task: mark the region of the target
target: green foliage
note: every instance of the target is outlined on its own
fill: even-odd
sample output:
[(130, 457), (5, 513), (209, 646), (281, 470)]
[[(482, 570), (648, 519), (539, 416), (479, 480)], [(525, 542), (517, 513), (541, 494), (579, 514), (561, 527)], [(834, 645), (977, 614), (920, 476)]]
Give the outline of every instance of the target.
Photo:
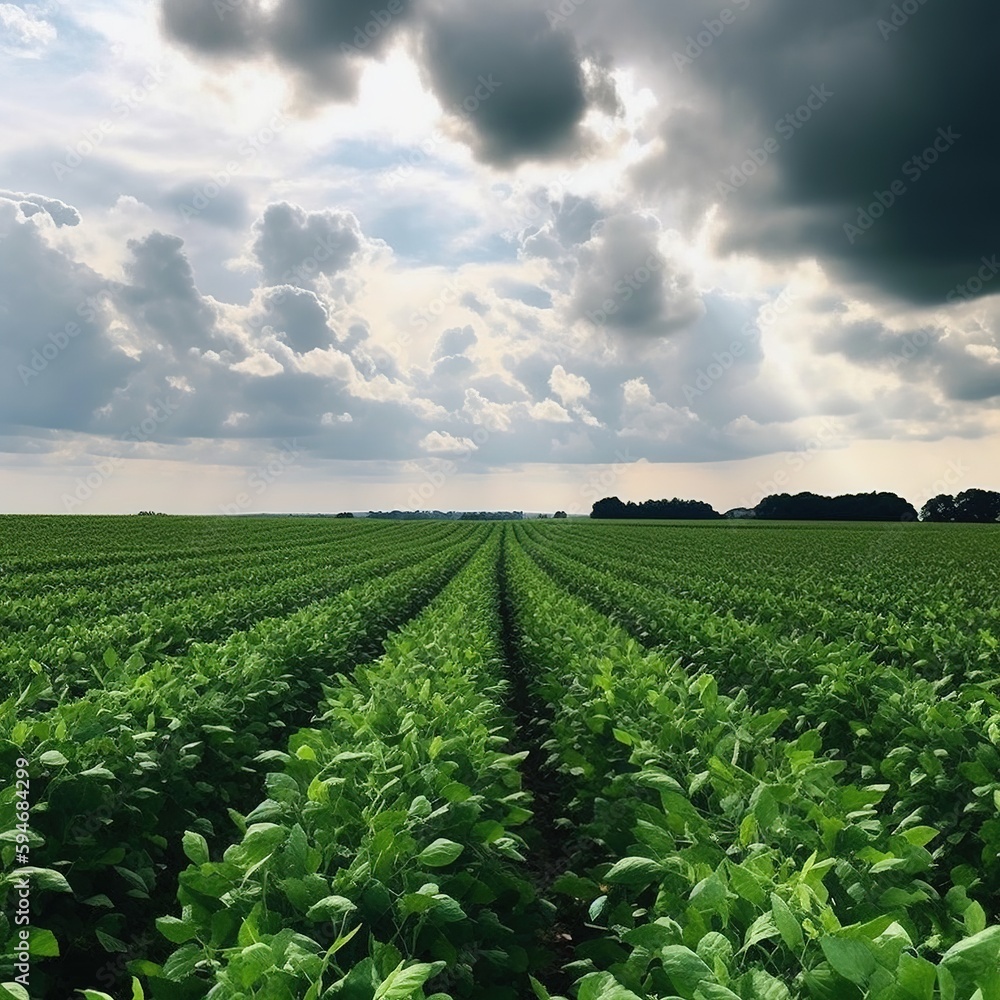
[[(213, 984), (212, 996), (409, 998), (425, 996), (424, 987), (446, 970), (451, 994), (464, 997), (487, 988), (494, 997), (519, 996), (511, 974), (525, 972), (537, 959), (536, 932), (547, 920), (531, 885), (517, 869), (524, 845), (514, 829), (530, 817), (517, 768), (524, 756), (508, 753), (509, 723), (504, 713), (496, 568), (500, 529), (491, 529), (489, 540), (425, 613), (387, 642), (385, 655), (329, 690), (320, 725), (294, 733), (266, 781), (268, 797), (246, 816), (246, 832), (213, 862), (198, 856), (180, 878), (181, 915), (163, 927), (178, 939), (192, 933), (198, 945), (183, 943), (164, 967), (163, 977), (179, 983), (199, 980)], [(289, 942), (295, 946), (295, 961), (288, 959)]]
[[(177, 871), (165, 865), (181, 845), (189, 860), (205, 858), (211, 841), (226, 833), (259, 788), (258, 756), (286, 743), (286, 727), (311, 716), (333, 674), (377, 654), (386, 635), (430, 600), (482, 542), (475, 527), (442, 526), (385, 547), (382, 553), (360, 561), (362, 581), (280, 618), (263, 617), (247, 630), (231, 632), (221, 643), (192, 643), (185, 655), (147, 663), (140, 654), (102, 656), (102, 682), (79, 697), (55, 696), (45, 665), (33, 674), (24, 691), (0, 704), (0, 751), (7, 783), (0, 787), (0, 830), (14, 830), (17, 802), (15, 761), (26, 757), (30, 763), (30, 860), (51, 873), (38, 883), (32, 901), (32, 924), (53, 932), (67, 958), (129, 951), (137, 937), (151, 958), (164, 958), (166, 942), (158, 946), (154, 922), (177, 891)], [(14, 835), (0, 841), (0, 857), (11, 867), (18, 849)], [(12, 950), (17, 928), (0, 922), (3, 952)], [(12, 898), (11, 882), (0, 879), (0, 904)], [(40, 986), (48, 982), (45, 964), (32, 972)], [(72, 894), (70, 903), (53, 898), (53, 892)], [(62, 989), (57, 977), (48, 988)]]
[[(995, 702), (983, 685), (962, 690), (956, 700), (974, 714), (961, 716), (920, 678), (908, 675), (903, 709), (890, 696), (898, 676), (869, 659), (859, 676), (881, 699), (854, 706), (855, 715), (890, 739), (921, 747), (909, 714), (921, 709), (932, 741), (951, 731), (958, 735), (929, 761), (974, 757), (947, 786), (938, 783), (936, 803), (912, 795), (919, 771), (892, 782), (884, 761), (858, 764), (856, 748), (828, 738), (839, 730), (801, 711), (823, 669), (800, 659), (792, 680), (773, 661), (774, 634), (629, 582), (662, 557), (641, 533), (619, 576), (591, 566), (616, 559), (608, 534), (553, 532), (531, 525), (516, 528), (522, 547), (512, 549), (508, 570), (518, 643), (531, 657), (534, 699), (546, 708), (551, 763), (565, 780), (566, 823), (582, 828), (606, 856), (587, 874), (555, 883), (589, 903), (589, 919), (606, 928), (605, 936), (577, 948), (580, 995), (705, 998), (822, 998), (987, 997), (1000, 987), (995, 934), (982, 907), (968, 896), (980, 888), (978, 873), (957, 868), (942, 843), (960, 840), (923, 820), (923, 810), (952, 822), (975, 812), (1000, 775), (989, 727), (996, 729)], [(750, 685), (745, 657), (758, 651), (768, 668)], [(598, 606), (593, 607), (557, 587), (541, 566)]]
[[(996, 692), (1000, 615), (994, 599), (1000, 535), (988, 528), (734, 525), (687, 527), (520, 522), (515, 525), (136, 518), (23, 520), (18, 541), (0, 540), (0, 670), (11, 682), (0, 708), (0, 857), (0, 939), (8, 956), (19, 939), (11, 908), (24, 884), (31, 888), (32, 995), (70, 995), (82, 955), (101, 955), (112, 972), (75, 994), (97, 1000), (452, 1000), (637, 1000), (1000, 1000), (1000, 701)], [(0, 965), (0, 997), (28, 998), (8, 957)], [(21, 759), (29, 760), (30, 794), (14, 778)], [(17, 825), (27, 795), (31, 822)]]

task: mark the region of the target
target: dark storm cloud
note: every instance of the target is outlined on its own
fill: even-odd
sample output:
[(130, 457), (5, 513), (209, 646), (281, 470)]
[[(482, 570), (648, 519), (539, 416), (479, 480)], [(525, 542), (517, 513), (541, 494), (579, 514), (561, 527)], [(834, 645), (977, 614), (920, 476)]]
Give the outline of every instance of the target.
[(255, 0), (162, 0), (160, 10), (162, 27), (168, 36), (194, 50), (213, 55), (234, 55), (252, 50), (259, 43), (260, 4)]
[(253, 252), (262, 269), (264, 282), (269, 285), (290, 284), (309, 288), (317, 274), (332, 276), (347, 269), (362, 246), (362, 236), (357, 220), (351, 213), (334, 211), (308, 212), (298, 206), (283, 202), (267, 206), (262, 218), (254, 224)]
[[(387, 40), (401, 30), (421, 61), (422, 73), (480, 160), (499, 166), (560, 156), (581, 145), (580, 125), (589, 107), (613, 111), (616, 101), (609, 68), (635, 69), (637, 82), (650, 86), (662, 106), (661, 149), (632, 172), (638, 198), (667, 196), (685, 223), (692, 226), (712, 203), (720, 202), (720, 246), (782, 260), (815, 255), (838, 277), (922, 303), (943, 301), (995, 254), (1000, 200), (993, 175), (1000, 145), (990, 102), (1000, 8), (986, 0), (727, 0), (700, 0), (668, 5), (659, 0), (574, 3), (559, 5), (540, 1), (398, 0), (398, 11), (366, 1), (282, 0), (266, 8), (249, 0), (160, 0), (166, 34), (210, 55), (267, 53), (308, 83), (312, 102), (352, 96), (362, 59), (384, 52)], [(532, 249), (540, 257), (556, 251), (549, 234), (539, 234)], [(1000, 285), (986, 284), (978, 294), (992, 294)]]
[(269, 56), (296, 77), (303, 103), (350, 99), (356, 94), (362, 58), (379, 55), (395, 34), (411, 19), (414, 0), (284, 0), (267, 8), (256, 0), (160, 0), (161, 22), (166, 35), (197, 53), (213, 58)]
[(377, 3), (367, 0), (282, 0), (268, 7), (249, 0), (160, 0), (162, 28), (167, 36), (208, 58), (271, 58), (299, 81), (299, 102), (306, 107), (355, 97), (363, 60), (381, 55), (394, 37), (403, 32), (416, 51), (429, 84), (480, 160), (501, 165), (562, 157), (581, 146), (580, 126), (589, 106), (615, 113), (621, 108), (610, 69), (597, 55), (585, 55), (570, 32), (553, 29), (537, 0), (389, 0)]
[(427, 15), (420, 42), (422, 68), (442, 105), (462, 117), (478, 159), (498, 165), (511, 165), (526, 159), (546, 160), (564, 156), (580, 144), (579, 126), (588, 108), (587, 79), (581, 64), (581, 55), (570, 33), (553, 31), (538, 4), (495, 0), (476, 3), (466, 0), (439, 5)]
[[(696, 192), (704, 204), (722, 200), (723, 248), (785, 258), (815, 254), (841, 276), (919, 302), (938, 302), (979, 268), (982, 256), (994, 253), (1000, 204), (994, 176), (1000, 145), (992, 104), (995, 52), (1000, 8), (986, 0), (874, 0), (848, 0), (835, 4), (809, 0), (732, 0), (730, 24), (722, 25), (715, 0), (676, 8), (645, 0), (625, 0), (621, 4), (583, 6), (577, 16), (582, 34), (608, 38), (618, 64), (641, 62), (659, 81), (660, 94), (681, 93), (692, 111), (667, 111), (661, 154), (636, 176), (645, 191), (658, 183), (663, 191)], [(736, 191), (719, 190), (719, 182), (729, 182)]]
[[(900, 6), (889, 3), (847, 5), (832, 16), (811, 4), (790, 22), (781, 19), (787, 5), (770, 4), (751, 28), (740, 67), (731, 66), (725, 86), (746, 79), (764, 121), (777, 121), (796, 107), (814, 84), (825, 85), (834, 96), (780, 151), (781, 181), (770, 209), (793, 208), (804, 218), (771, 228), (768, 250), (782, 252), (790, 245), (817, 251), (848, 277), (877, 283), (914, 301), (939, 301), (978, 268), (981, 255), (994, 252), (999, 205), (993, 176), (1000, 147), (987, 97), (994, 85), (993, 61), (1000, 9), (975, 0), (946, 4), (927, 3), (892, 31), (877, 23), (895, 27)], [(773, 52), (774, 70), (751, 77), (750, 48), (783, 30)], [(754, 244), (761, 214), (746, 209), (746, 217), (733, 225), (729, 245), (746, 250)]]
[(361, 57), (379, 55), (386, 44), (411, 17), (414, 0), (393, 0), (389, 2), (368, 0), (281, 0), (266, 23), (267, 36), (273, 52), (282, 64), (296, 70), (309, 90), (311, 99), (348, 98), (355, 94), (358, 75), (358, 61)]

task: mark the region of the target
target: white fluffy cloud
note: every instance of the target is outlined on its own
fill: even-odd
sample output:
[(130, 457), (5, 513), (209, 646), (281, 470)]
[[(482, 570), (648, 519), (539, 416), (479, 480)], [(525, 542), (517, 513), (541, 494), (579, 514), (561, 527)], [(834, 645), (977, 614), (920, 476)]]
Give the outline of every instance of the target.
[(582, 403), (590, 396), (591, 390), (590, 383), (583, 377), (568, 373), (562, 365), (556, 365), (553, 369), (549, 381), (549, 385), (555, 395), (567, 406), (572, 406)]
[(425, 451), (431, 454), (453, 455), (464, 454), (476, 450), (476, 445), (471, 439), (457, 437), (447, 432), (433, 431), (424, 437), (420, 442), (420, 447)]

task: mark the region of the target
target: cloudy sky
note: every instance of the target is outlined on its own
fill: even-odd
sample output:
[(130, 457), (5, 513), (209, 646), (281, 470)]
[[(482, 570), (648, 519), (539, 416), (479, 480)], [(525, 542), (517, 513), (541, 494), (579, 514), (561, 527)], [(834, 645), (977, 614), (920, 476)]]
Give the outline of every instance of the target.
[(589, 510), (595, 498), (697, 497), (726, 510), (772, 492), (898, 490), (917, 504), (937, 492), (1000, 486), (1000, 280), (994, 56), (1000, 7), (975, 0), (447, 0), (46, 0), (0, 5), (0, 511), (54, 512), (323, 510), (426, 507)]

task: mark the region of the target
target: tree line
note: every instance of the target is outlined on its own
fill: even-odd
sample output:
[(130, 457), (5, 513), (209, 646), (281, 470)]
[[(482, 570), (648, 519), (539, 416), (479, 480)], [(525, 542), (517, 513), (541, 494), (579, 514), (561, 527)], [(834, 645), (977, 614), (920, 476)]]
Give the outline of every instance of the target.
[(765, 497), (754, 508), (737, 508), (721, 513), (704, 501), (675, 499), (647, 500), (640, 503), (624, 502), (615, 496), (594, 502), (591, 519), (639, 519), (706, 520), (739, 519), (823, 521), (910, 521), (972, 523), (995, 523), (1000, 521), (1000, 492), (977, 489), (969, 489), (955, 496), (941, 494), (928, 501), (919, 511), (905, 499), (893, 493), (879, 492), (825, 496), (809, 492), (776, 494)]

